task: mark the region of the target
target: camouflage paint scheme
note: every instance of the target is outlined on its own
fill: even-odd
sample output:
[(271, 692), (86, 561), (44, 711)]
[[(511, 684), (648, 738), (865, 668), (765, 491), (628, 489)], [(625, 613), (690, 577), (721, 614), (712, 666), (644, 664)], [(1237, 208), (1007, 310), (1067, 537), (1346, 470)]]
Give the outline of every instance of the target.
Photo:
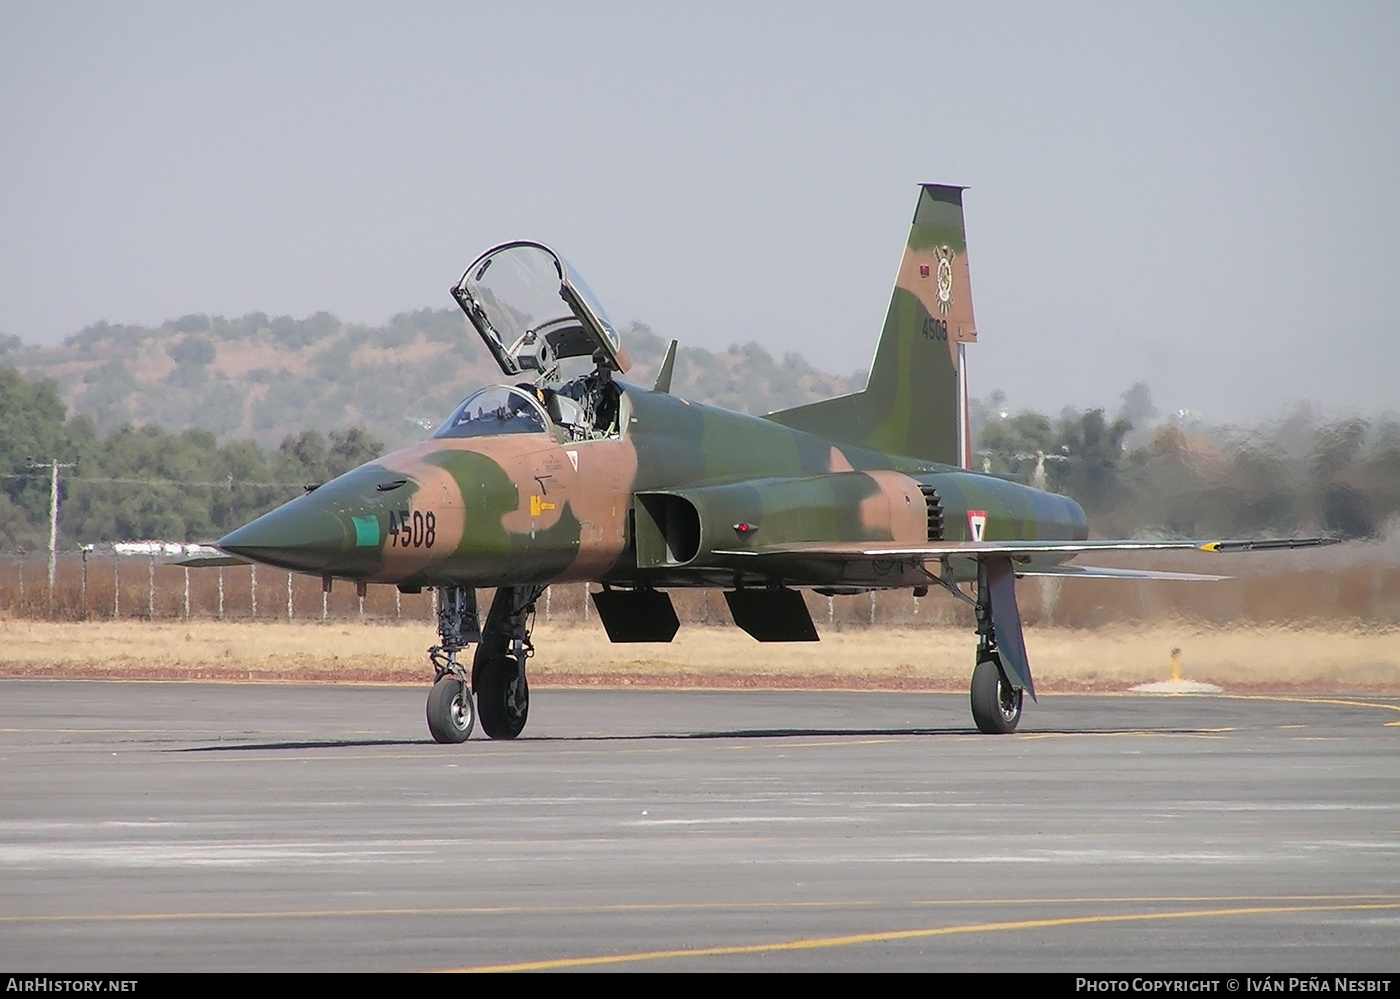
[[(611, 438), (569, 441), (551, 425), (542, 432), (428, 440), (355, 469), (225, 537), (219, 547), (260, 562), (317, 575), (404, 586), (490, 586), (591, 580), (630, 587), (751, 586), (906, 587), (929, 583), (923, 557), (809, 556), (792, 545), (997, 541), (1073, 541), (1087, 538), (1086, 516), (1073, 500), (956, 467), (963, 406), (957, 379), (958, 344), (975, 341), (960, 188), (923, 186), (867, 389), (859, 393), (757, 418), (620, 383), (619, 434)], [(690, 522), (685, 551), (670, 554), (657, 542), (655, 509), (682, 513)], [(941, 505), (943, 530), (929, 536), (930, 490)], [(985, 534), (974, 540), (968, 511), (985, 514)], [(961, 559), (954, 570), (960, 579), (976, 578), (973, 560)], [(1063, 553), (1026, 560), (1064, 561)]]
[[(488, 586), (589, 580), (632, 585), (701, 586), (777, 583), (799, 586), (836, 584), (917, 585), (927, 578), (894, 581), (851, 564), (833, 579), (832, 567), (755, 572), (745, 558), (712, 553), (798, 542), (929, 542), (928, 511), (921, 484), (938, 489), (945, 518), (944, 540), (971, 541), (967, 510), (987, 512), (984, 540), (1078, 540), (1087, 536), (1084, 514), (1072, 500), (942, 464), (843, 446), (771, 422), (628, 387), (623, 396), (630, 418), (623, 438), (560, 444), (547, 434), (429, 441), (394, 453), (327, 483), (224, 539), (220, 546), (267, 564), (310, 573), (410, 587), (446, 585)], [(676, 564), (639, 563), (629, 527), (637, 493), (666, 494), (691, 501), (700, 514), (700, 537), (695, 557)], [(404, 519), (434, 515), (433, 539), (401, 547), (390, 533), (390, 515)], [(736, 524), (751, 525), (746, 537), (735, 532)], [(384, 492), (379, 486), (404, 482)]]
[[(524, 240), (493, 247), (471, 264), (451, 293), (512, 384), (489, 388), (470, 396), (429, 440), (363, 465), (224, 537), (220, 559), (245, 559), (332, 579), (436, 588), (439, 643), (428, 650), (435, 676), (426, 707), (429, 731), (439, 743), (467, 740), (477, 711), (491, 738), (516, 738), (527, 721), (531, 611), (546, 584), (574, 581), (602, 583), (593, 600), (613, 641), (671, 641), (679, 624), (665, 588), (722, 587), (735, 623), (759, 641), (810, 641), (819, 638), (798, 588), (830, 593), (938, 585), (975, 608), (978, 642), (971, 687), (972, 718), (984, 733), (1007, 734), (1020, 722), (1023, 693), (1036, 696), (1014, 590), (1015, 577), (1027, 574), (1209, 579), (1219, 577), (1068, 565), (1084, 552), (1197, 548), (1207, 552), (1314, 546), (1330, 539), (1263, 541), (1089, 541), (1085, 513), (1073, 500), (968, 470), (965, 349), (976, 341), (960, 187), (923, 185), (867, 385), (864, 391), (755, 418), (671, 396), (674, 341), (652, 390), (617, 382), (631, 364), (613, 326), (578, 274), (548, 246)], [(565, 382), (561, 361), (591, 358), (593, 371)], [(497, 587), (484, 624), (476, 606), (477, 587)], [(470, 674), (458, 656), (475, 643)]]

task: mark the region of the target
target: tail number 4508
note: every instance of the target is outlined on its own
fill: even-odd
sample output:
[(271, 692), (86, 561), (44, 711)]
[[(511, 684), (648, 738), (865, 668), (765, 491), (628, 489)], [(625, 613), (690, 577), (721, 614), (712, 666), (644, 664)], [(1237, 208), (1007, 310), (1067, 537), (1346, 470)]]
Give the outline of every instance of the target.
[(402, 510), (390, 511), (388, 532), (390, 536), (390, 547), (409, 548), (433, 548), (436, 538), (436, 519), (433, 511)]

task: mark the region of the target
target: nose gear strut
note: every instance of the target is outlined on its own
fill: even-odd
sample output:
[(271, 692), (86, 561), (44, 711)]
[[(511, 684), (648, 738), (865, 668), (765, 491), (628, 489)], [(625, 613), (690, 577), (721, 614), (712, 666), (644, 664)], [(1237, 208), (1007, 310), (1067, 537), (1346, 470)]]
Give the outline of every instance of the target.
[(437, 623), (441, 644), (429, 648), (428, 655), (434, 669), (434, 682), (427, 701), (426, 716), (430, 734), (438, 743), (461, 743), (469, 737), (476, 721), (476, 713), (468, 676), (457, 656), (472, 643), (482, 641), (475, 590), (469, 587), (441, 587), (437, 592)]
[(458, 654), (471, 644), (482, 642), (475, 588), (452, 586), (437, 589), (437, 626), (441, 644), (430, 647), (428, 654), (434, 669), (436, 681), (448, 675), (456, 676), (465, 682), (469, 678), (464, 668), (458, 661)]

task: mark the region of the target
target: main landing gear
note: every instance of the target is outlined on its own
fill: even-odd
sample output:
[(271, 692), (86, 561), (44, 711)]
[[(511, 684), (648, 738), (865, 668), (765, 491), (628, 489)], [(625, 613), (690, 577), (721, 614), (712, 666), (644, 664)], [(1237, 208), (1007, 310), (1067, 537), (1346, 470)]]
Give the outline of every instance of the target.
[(979, 651), (979, 660), (974, 670), (971, 685), (971, 710), (978, 730), (986, 734), (1009, 734), (1017, 728), (1022, 713), (1023, 691), (1014, 689), (1006, 679), (1003, 668), (995, 652), (990, 653), (987, 658), (982, 658)]
[[(440, 743), (461, 743), (469, 737), (479, 714), (483, 731), (493, 739), (513, 739), (523, 731), (528, 715), (529, 696), (525, 665), (534, 649), (530, 639), (535, 603), (544, 590), (543, 586), (498, 587), (483, 628), (480, 623), (475, 590), (468, 587), (443, 587), (438, 592), (438, 630), (441, 643), (428, 650), (436, 677), (427, 701), (427, 723), (433, 739)], [(472, 642), (477, 645), (469, 676), (458, 657)]]
[(990, 587), (988, 583), (986, 570), (983, 566), (979, 571), (978, 596), (975, 606), (978, 641), (976, 660), (970, 691), (971, 709), (976, 726), (983, 734), (1010, 734), (1017, 728), (1022, 714), (1023, 690), (1013, 686), (1007, 677), (996, 642), (996, 631), (993, 621)]
[(483, 730), (493, 739), (514, 739), (521, 733), (527, 721), (529, 702), (526, 663), (534, 650), (530, 638), (536, 601), (544, 591), (544, 586), (498, 587), (487, 617), (486, 624), (473, 661), (472, 686), (475, 691)]
[[(1003, 651), (998, 647), (993, 612), (993, 586), (986, 559), (978, 559), (977, 596), (975, 600), (962, 591), (945, 560), (942, 575), (935, 580), (955, 597), (972, 606), (975, 612), (978, 643), (970, 693), (972, 715), (978, 730), (986, 734), (1008, 734), (1015, 731), (1021, 718), (1024, 693), (1029, 680), (1029, 669), (1025, 661), (1019, 613), (1015, 605), (1014, 592), (1007, 585), (1003, 590), (1000, 614), (1004, 617), (1012, 663), (1023, 663), (1019, 675), (1025, 678), (1022, 683), (1014, 683), (1003, 661)], [(1003, 584), (1012, 584), (1013, 577), (1009, 563), (996, 569)]]

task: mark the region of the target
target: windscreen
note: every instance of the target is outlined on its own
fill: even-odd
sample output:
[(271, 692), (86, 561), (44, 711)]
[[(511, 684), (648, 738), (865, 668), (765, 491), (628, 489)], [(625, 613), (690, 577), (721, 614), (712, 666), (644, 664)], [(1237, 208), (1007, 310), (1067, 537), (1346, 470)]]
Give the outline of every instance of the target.
[(468, 398), (433, 434), (433, 438), (455, 438), (517, 434), (544, 433), (547, 429), (546, 418), (538, 403), (521, 389), (504, 386), (496, 386), (481, 390)]

